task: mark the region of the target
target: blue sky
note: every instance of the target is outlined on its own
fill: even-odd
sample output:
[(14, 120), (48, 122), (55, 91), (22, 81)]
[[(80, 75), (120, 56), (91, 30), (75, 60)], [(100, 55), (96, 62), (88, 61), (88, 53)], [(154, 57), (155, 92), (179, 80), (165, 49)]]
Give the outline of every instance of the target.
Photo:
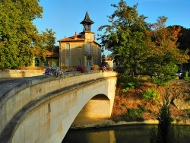
[[(110, 4), (118, 4), (119, 0), (41, 0), (39, 4), (44, 8), (42, 18), (35, 19), (34, 23), (39, 31), (45, 31), (46, 28), (51, 29), (55, 32), (56, 41), (60, 39), (74, 35), (74, 32), (81, 33), (84, 27), (79, 23), (84, 19), (85, 14), (87, 10), (91, 19), (94, 23), (91, 27), (91, 31), (96, 33), (96, 35), (101, 32), (96, 30), (102, 25), (108, 24), (108, 20), (107, 16), (111, 15), (115, 9)], [(160, 16), (164, 16), (168, 18), (166, 25), (180, 25), (186, 28), (190, 28), (190, 0), (125, 0), (128, 6), (132, 6), (138, 3), (138, 7), (137, 9), (139, 14), (149, 17), (146, 20), (147, 22), (152, 23), (156, 22), (157, 18)], [(55, 43), (58, 45), (58, 42)], [(99, 42), (101, 41), (96, 41)]]

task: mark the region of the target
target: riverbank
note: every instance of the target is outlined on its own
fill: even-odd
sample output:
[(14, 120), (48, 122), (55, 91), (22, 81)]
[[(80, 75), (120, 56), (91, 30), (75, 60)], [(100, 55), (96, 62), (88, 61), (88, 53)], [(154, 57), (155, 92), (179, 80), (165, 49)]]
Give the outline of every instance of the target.
[[(114, 126), (133, 125), (151, 125), (158, 124), (158, 120), (156, 120), (158, 116), (159, 112), (159, 110), (162, 106), (162, 105), (164, 98), (165, 93), (168, 92), (170, 96), (170, 105), (169, 105), (172, 118), (176, 121), (179, 121), (177, 122), (173, 122), (174, 124), (185, 125), (190, 125), (190, 113), (187, 112), (184, 108), (180, 109), (181, 106), (177, 107), (175, 104), (175, 100), (184, 101), (185, 101), (190, 98), (190, 82), (189, 82), (182, 80), (173, 80), (173, 82), (171, 82), (169, 86), (165, 87), (161, 87), (160, 85), (157, 89), (155, 85), (150, 83), (151, 82), (144, 82), (143, 86), (140, 87), (142, 88), (136, 89), (132, 89), (127, 92), (122, 92), (121, 88), (117, 87), (116, 92), (111, 118), (107, 119), (101, 119), (81, 118), (77, 117), (73, 123), (70, 129), (81, 129), (110, 127)], [(159, 94), (156, 100), (148, 100), (150, 101), (143, 100), (142, 94), (148, 88), (152, 88), (157, 90)], [(128, 116), (128, 111), (135, 111), (130, 113), (134, 116)], [(139, 117), (136, 119), (141, 119), (140, 121), (136, 121), (135, 117)], [(182, 106), (183, 104), (185, 102), (180, 102)]]
[[(70, 128), (71, 130), (86, 129), (92, 129), (101, 128), (112, 127), (119, 126), (136, 125), (156, 125), (158, 124), (158, 120), (147, 120), (139, 122), (135, 121), (128, 122), (124, 121), (120, 121), (116, 122), (111, 119), (92, 119), (88, 118), (82, 119), (76, 118), (71, 127)], [(190, 125), (190, 118), (189, 120), (177, 122), (173, 122), (174, 124), (181, 125)]]

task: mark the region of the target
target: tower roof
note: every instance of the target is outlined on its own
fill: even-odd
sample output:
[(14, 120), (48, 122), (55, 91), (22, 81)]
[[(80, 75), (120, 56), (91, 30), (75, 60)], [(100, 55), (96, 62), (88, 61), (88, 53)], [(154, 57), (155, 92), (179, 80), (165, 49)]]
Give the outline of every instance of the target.
[(80, 24), (88, 23), (93, 24), (94, 23), (90, 18), (87, 10), (85, 17), (84, 18), (84, 19)]

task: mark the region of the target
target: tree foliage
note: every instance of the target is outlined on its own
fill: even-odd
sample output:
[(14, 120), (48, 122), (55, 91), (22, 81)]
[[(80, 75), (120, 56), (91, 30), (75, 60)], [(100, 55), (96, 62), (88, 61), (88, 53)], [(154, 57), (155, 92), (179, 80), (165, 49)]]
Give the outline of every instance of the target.
[(0, 3), (0, 10), (1, 8), (0, 17), (0, 67), (1, 69), (8, 68), (17, 68), (23, 66), (30, 66), (34, 56), (34, 47), (38, 49), (42, 48), (43, 42), (42, 41), (43, 37), (38, 32), (37, 28), (33, 25), (33, 21), (37, 18), (41, 18), (42, 16), (43, 8), (38, 4), (39, 0), (6, 0), (1, 0)]
[(43, 40), (44, 43), (43, 46), (46, 47), (47, 50), (49, 51), (53, 51), (55, 47), (54, 44), (55, 46), (55, 39), (54, 34), (56, 33), (51, 30), (53, 29), (46, 29), (46, 32), (42, 32)]
[(167, 18), (165, 17), (159, 17), (157, 21), (158, 22), (151, 25), (152, 31), (151, 30), (152, 46), (149, 55), (146, 56), (145, 60), (142, 64), (147, 75), (154, 76), (154, 77), (153, 81), (157, 84), (162, 84), (166, 82), (167, 82), (175, 77), (175, 74), (178, 70), (178, 66), (176, 65), (186, 62), (189, 58), (187, 51), (183, 51), (179, 49), (178, 50), (178, 46), (177, 41), (180, 34), (181, 28), (179, 27), (165, 27), (165, 25)]
[(46, 52), (47, 50), (53, 52), (55, 47), (55, 37), (54, 34), (56, 33), (51, 30), (53, 29), (46, 29), (46, 30), (44, 33), (42, 30), (42, 34), (40, 34), (38, 35), (38, 39), (36, 40), (34, 44), (35, 46), (35, 52), (34, 56), (41, 62), (45, 62), (46, 60)]
[(129, 6), (122, 0), (117, 5), (115, 4), (111, 5), (116, 9), (112, 15), (108, 17), (110, 25), (105, 25), (101, 26), (98, 30), (100, 31), (105, 30), (103, 34), (99, 35), (102, 42), (101, 44), (107, 49), (112, 51), (112, 55), (114, 56), (114, 61), (119, 68), (133, 78), (136, 72), (139, 74), (145, 74), (151, 76), (154, 83), (161, 85), (166, 82), (174, 78), (174, 76), (178, 69), (177, 65), (186, 62), (189, 58), (187, 51), (183, 51), (178, 48), (177, 40), (180, 35), (181, 27), (166, 27), (165, 25), (167, 18), (163, 16), (158, 18), (156, 23), (152, 24), (149, 24), (145, 21), (146, 17), (138, 14), (137, 5), (135, 5), (132, 7)]
[(185, 50), (189, 49), (190, 51), (190, 39), (189, 41), (190, 33), (190, 28), (185, 28), (182, 26), (177, 25), (176, 28), (177, 26), (181, 28), (181, 34), (178, 39), (177, 42), (179, 43), (179, 47), (178, 48), (185, 51)]
[(137, 10), (137, 4), (132, 7), (129, 6), (122, 0), (117, 4), (119, 5), (113, 4), (112, 6), (116, 9), (112, 15), (108, 17), (110, 25), (105, 25), (100, 27), (98, 31), (105, 29), (105, 33), (99, 37), (102, 41), (102, 45), (107, 49), (111, 50), (115, 60), (116, 65), (120, 67), (126, 73), (128, 73), (133, 77), (138, 68), (138, 63), (148, 50), (147, 43), (149, 37), (147, 35), (147, 31), (148, 27), (146, 22), (145, 21), (145, 17), (142, 15), (139, 16)]

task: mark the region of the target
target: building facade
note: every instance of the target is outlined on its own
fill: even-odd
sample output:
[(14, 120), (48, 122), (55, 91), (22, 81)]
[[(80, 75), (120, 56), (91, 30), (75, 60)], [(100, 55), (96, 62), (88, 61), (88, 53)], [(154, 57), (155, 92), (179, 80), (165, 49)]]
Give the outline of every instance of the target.
[[(48, 67), (59, 67), (59, 46), (55, 46), (52, 50), (53, 51), (48, 51), (47, 49), (44, 53), (46, 57), (46, 61), (44, 62), (40, 62), (39, 59), (34, 56), (33, 58), (33, 62), (31, 64), (28, 68), (31, 69), (41, 68), (44, 69)], [(38, 50), (34, 49), (35, 54), (38, 54), (36, 55), (40, 54)]]
[(94, 22), (90, 19), (88, 12), (87, 11), (83, 21), (79, 24), (82, 24), (83, 26), (83, 31), (78, 34), (75, 32), (73, 36), (64, 38), (59, 40), (58, 39), (59, 45), (59, 66), (61, 70), (72, 68), (77, 66), (78, 65), (86, 66), (85, 67), (88, 71), (92, 65), (99, 65), (100, 67), (101, 61), (101, 46), (96, 41), (96, 37), (94, 33), (95, 32), (91, 32), (91, 26)]

